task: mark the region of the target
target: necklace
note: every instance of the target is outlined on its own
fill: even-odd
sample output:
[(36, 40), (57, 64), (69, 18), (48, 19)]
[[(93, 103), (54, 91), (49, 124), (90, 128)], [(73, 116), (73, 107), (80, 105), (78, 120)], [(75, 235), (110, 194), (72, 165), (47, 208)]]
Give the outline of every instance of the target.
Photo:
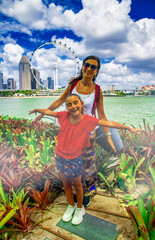
[(94, 85), (94, 83), (91, 83), (91, 85), (92, 85), (90, 89), (89, 85), (90, 87), (90, 84), (85, 85), (81, 80), (80, 80), (78, 84), (78, 93), (79, 91), (79, 90), (81, 83), (85, 86), (88, 86), (89, 87), (90, 91), (89, 95), (90, 93), (91, 95)]

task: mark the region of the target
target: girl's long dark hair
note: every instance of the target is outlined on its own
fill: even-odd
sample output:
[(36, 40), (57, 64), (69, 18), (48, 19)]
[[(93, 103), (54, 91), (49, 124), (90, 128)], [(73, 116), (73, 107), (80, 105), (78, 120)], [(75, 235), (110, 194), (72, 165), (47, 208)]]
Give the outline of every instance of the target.
[[(83, 61), (82, 65), (83, 67), (83, 65), (87, 60), (92, 59), (96, 60), (98, 63), (98, 69), (97, 74), (93, 77), (92, 81), (93, 80), (94, 83), (95, 81), (97, 76), (100, 68), (100, 61), (98, 57), (91, 55), (92, 56), (87, 56)], [(80, 74), (76, 77), (72, 78), (69, 82), (69, 84), (73, 84), (72, 83), (82, 79), (83, 78), (82, 67), (81, 69)]]

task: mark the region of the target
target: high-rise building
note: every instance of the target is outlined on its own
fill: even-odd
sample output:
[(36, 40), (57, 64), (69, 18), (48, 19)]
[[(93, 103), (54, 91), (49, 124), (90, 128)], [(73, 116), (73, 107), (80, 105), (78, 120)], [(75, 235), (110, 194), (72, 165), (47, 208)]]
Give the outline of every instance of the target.
[(0, 90), (4, 89), (3, 88), (3, 73), (0, 73)]
[(41, 77), (40, 80), (41, 85), (43, 85), (43, 81)]
[(7, 81), (7, 88), (10, 89), (16, 89), (16, 81), (12, 78), (8, 78)]
[[(32, 69), (31, 74), (31, 89), (36, 89), (40, 87), (39, 82), (40, 84), (40, 72), (38, 70), (34, 69)], [(32, 72), (33, 70), (33, 74)]]
[(46, 88), (48, 88), (48, 80), (43, 80), (43, 86)]
[(5, 83), (4, 82), (3, 87), (4, 90), (7, 89), (7, 84)]
[(22, 56), (22, 57), (19, 63), (19, 88), (22, 90), (31, 90), (31, 79), (30, 64), (27, 57), (26, 56)]
[(48, 88), (50, 89), (54, 89), (54, 80), (50, 77), (47, 78), (48, 82)]

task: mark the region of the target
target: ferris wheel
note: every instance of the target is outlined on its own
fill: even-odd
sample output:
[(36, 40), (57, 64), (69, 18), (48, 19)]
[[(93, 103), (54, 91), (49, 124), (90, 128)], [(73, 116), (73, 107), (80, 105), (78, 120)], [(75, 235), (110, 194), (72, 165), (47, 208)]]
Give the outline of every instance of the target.
[[(53, 41), (44, 42), (43, 44), (39, 45), (37, 49), (35, 49), (31, 55), (30, 64), (30, 69), (32, 73), (33, 77), (38, 84), (42, 87), (48, 89), (47, 85), (46, 87), (45, 87), (36, 76), (35, 71), (37, 67), (36, 66), (36, 65), (34, 66), (33, 62), (36, 55), (39, 50), (43, 49), (47, 45), (49, 49), (50, 44), (51, 45), (50, 49), (55, 49), (52, 47), (58, 48), (56, 47), (62, 48), (66, 51), (67, 55), (69, 52), (70, 58), (74, 60), (74, 72), (72, 76), (77, 76), (79, 73), (80, 68), (79, 64), (80, 65), (78, 57), (76, 56), (74, 51), (73, 51), (71, 47), (67, 46), (67, 44), (65, 44), (60, 41), (57, 41), (55, 40)], [(57, 90), (58, 88), (58, 79), (57, 68), (57, 64), (55, 64), (54, 68), (55, 72), (54, 79), (54, 89)]]

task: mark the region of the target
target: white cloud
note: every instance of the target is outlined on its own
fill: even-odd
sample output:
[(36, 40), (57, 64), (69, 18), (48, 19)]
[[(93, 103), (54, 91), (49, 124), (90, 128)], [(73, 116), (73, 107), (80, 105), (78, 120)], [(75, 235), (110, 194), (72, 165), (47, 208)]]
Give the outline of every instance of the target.
[(97, 83), (109, 89), (111, 85), (115, 85), (117, 89), (122, 89), (126, 88), (127, 90), (132, 89), (133, 89), (137, 86), (139, 86), (140, 89), (143, 86), (155, 84), (155, 74), (148, 73), (144, 72), (135, 73), (130, 70), (125, 64), (124, 66), (121, 64), (116, 64), (113, 60), (112, 62), (104, 64), (102, 64), (99, 75), (98, 75), (97, 79)]
[[(80, 42), (75, 41), (66, 37), (62, 39), (58, 39), (72, 48), (72, 49), (78, 57), (83, 58), (89, 55), (96, 55), (103, 59), (104, 58), (113, 58), (113, 61), (102, 66), (98, 79), (99, 82), (105, 84), (109, 87), (110, 85), (115, 84), (120, 88), (126, 86), (130, 88), (134, 87), (135, 83), (139, 84), (139, 86), (147, 84), (153, 84), (154, 80), (155, 50), (155, 19), (142, 19), (136, 22), (133, 21), (129, 16), (131, 0), (122, 0), (120, 3), (116, 0), (93, 0), (93, 2), (88, 0), (82, 0), (83, 9), (77, 13), (75, 13), (71, 10), (63, 11), (63, 8), (52, 3), (48, 7), (44, 5), (41, 0), (14, 0), (16, 1), (10, 0), (6, 1), (2, 0), (1, 11), (8, 16), (16, 20), (20, 23), (14, 22), (11, 26), (11, 23), (0, 23), (1, 32), (14, 31), (26, 32), (30, 35), (32, 30), (37, 30), (54, 29), (59, 30), (64, 29), (71, 30), (78, 36), (83, 38)], [(42, 50), (41, 48), (36, 57), (37, 67), (42, 68), (50, 69), (56, 61), (58, 63), (60, 68), (59, 72), (63, 75), (66, 82), (73, 74), (74, 62), (68, 55), (68, 59), (60, 59), (65, 50), (58, 47), (56, 49)], [(11, 46), (8, 51), (6, 45), (2, 56), (4, 60), (1, 64), (4, 68), (4, 62), (8, 67), (15, 59)], [(14, 47), (19, 45), (15, 45), (15, 40), (12, 40), (10, 36), (6, 37), (6, 39), (2, 38), (6, 43), (10, 41)], [(51, 71), (46, 71), (41, 70), (44, 79)], [(30, 41), (33, 41), (34, 37), (32, 35)], [(13, 47), (14, 51), (19, 49)], [(21, 52), (25, 51), (21, 48)]]
[(18, 65), (22, 55), (24, 53), (24, 49), (17, 44), (15, 44), (9, 43), (4, 46), (4, 49), (2, 54), (0, 54), (0, 57), (3, 58), (3, 61), (0, 62), (0, 72), (3, 72), (4, 78), (5, 83), (6, 81), (9, 77), (15, 78), (13, 79), (17, 81), (17, 83), (18, 85), (19, 75)]
[(10, 22), (8, 21), (2, 21), (4, 22), (0, 22), (0, 31), (1, 35), (4, 34), (6, 34), (11, 31), (25, 33), (29, 35), (31, 35), (31, 30), (30, 30), (26, 27), (24, 25), (20, 24), (15, 21)]
[(134, 61), (150, 59), (155, 58), (155, 20), (153, 19), (142, 19), (132, 24), (128, 33), (128, 40), (126, 43), (122, 44), (120, 49), (119, 55), (116, 59), (120, 62), (125, 62), (125, 63)]
[(16, 40), (12, 38), (8, 35), (7, 37), (0, 36), (0, 42), (1, 40), (4, 44), (8, 43), (11, 43), (16, 44)]
[(1, 8), (2, 13), (8, 15), (6, 16), (12, 17), (16, 19), (21, 23), (27, 25), (32, 29), (34, 28), (37, 29), (44, 29), (46, 25), (46, 24), (44, 20), (44, 12), (46, 9), (41, 0), (32, 0), (34, 1), (29, 0), (25, 0), (21, 1), (19, 0), (13, 1), (9, 0), (9, 4), (4, 1), (2, 1)]

